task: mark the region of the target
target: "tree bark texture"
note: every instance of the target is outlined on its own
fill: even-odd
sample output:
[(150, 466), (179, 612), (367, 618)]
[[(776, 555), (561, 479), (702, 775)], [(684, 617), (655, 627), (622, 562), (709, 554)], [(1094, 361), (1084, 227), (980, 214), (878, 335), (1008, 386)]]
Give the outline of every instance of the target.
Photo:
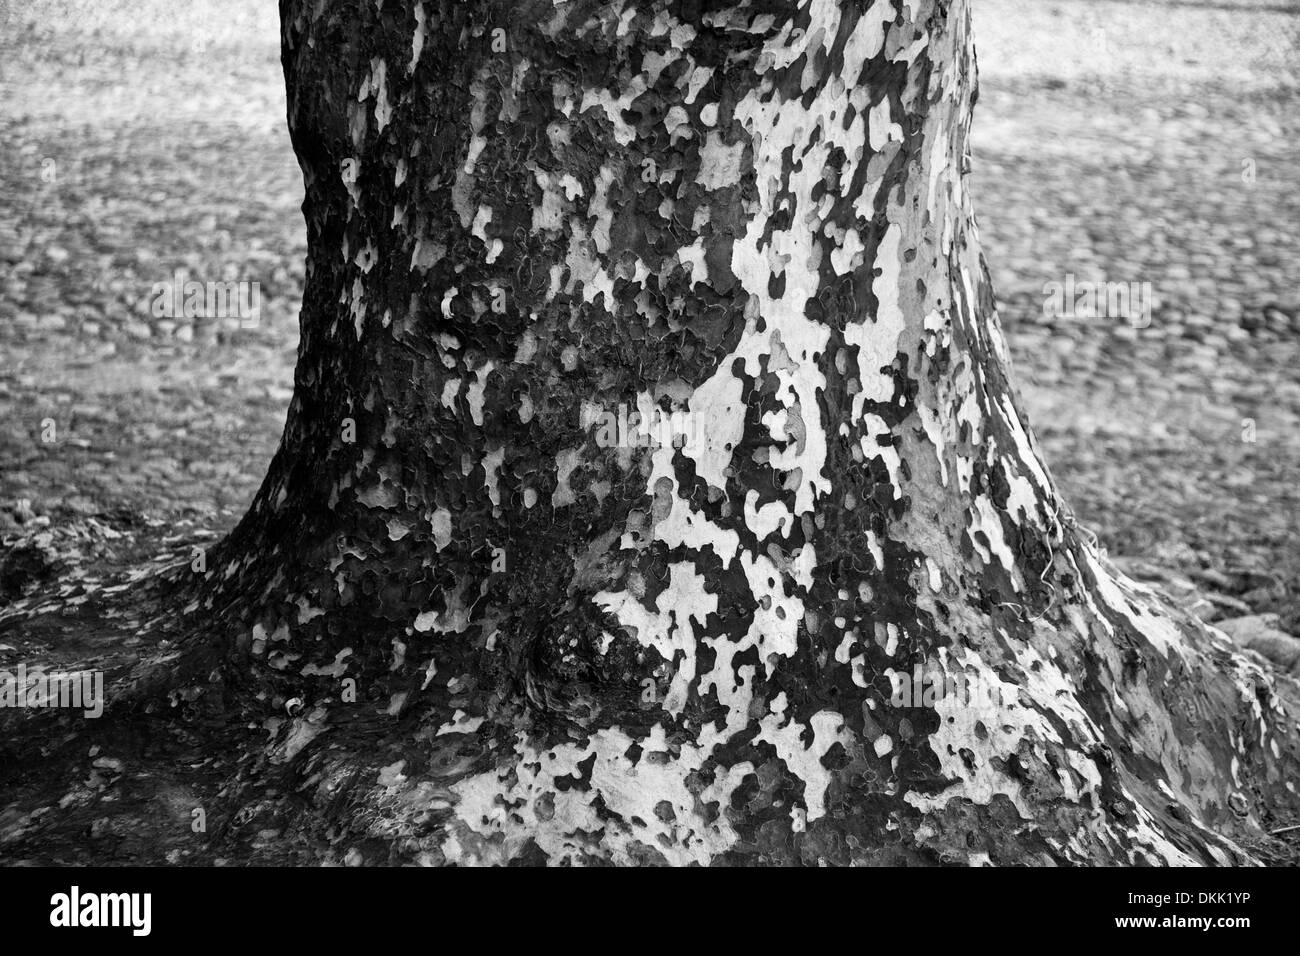
[[(1239, 843), (1294, 797), (1295, 727), (1271, 674), (1232, 652), (1223, 638), (1109, 569), (1058, 495), (1015, 396), (971, 202), (968, 135), (978, 83), (966, 0), (524, 0), (520, 2), (281, 0), (289, 127), (305, 178), (309, 255), (295, 391), (282, 444), (248, 516), (222, 547), (187, 613), (220, 635), (225, 667), (295, 703), (273, 726), (272, 760), (300, 762), (312, 798), (324, 805), (346, 792), (353, 829), (428, 863), (1223, 863), (1249, 859)], [(377, 728), (362, 751), (330, 743), (362, 715)], [(690, 425), (684, 441), (641, 439), (656, 417)]]

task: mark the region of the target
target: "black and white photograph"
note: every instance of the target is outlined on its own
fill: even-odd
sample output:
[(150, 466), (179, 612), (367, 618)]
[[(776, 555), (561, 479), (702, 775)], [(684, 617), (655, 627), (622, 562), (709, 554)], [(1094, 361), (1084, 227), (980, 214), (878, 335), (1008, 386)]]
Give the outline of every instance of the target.
[[(11, 921), (132, 939), (182, 914), (160, 894), (194, 885), (216, 899), (311, 890), (314, 908), (341, 905), (363, 869), (417, 908), (435, 885), (539, 886), (502, 868), (730, 868), (747, 894), (782, 892), (783, 869), (933, 868), (953, 894), (1011, 885), (1028, 911), (1069, 884), (1102, 939), (1173, 927), (1228, 941), (1270, 922), (1250, 882), (1300, 861), (1300, 0), (0, 0), (0, 862), (4, 881), (54, 887)], [(601, 879), (622, 900), (695, 886), (689, 873)], [(836, 890), (891, 907), (891, 873), (843, 874)], [(422, 868), (498, 868), (494, 883), (452, 881)]]

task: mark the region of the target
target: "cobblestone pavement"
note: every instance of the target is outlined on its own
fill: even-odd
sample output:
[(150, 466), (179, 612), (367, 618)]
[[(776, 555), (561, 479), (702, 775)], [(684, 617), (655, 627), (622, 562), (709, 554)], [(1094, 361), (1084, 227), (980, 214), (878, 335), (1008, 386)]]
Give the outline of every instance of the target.
[[(1214, 3), (974, 0), (982, 88), (973, 141), (973, 191), (1022, 394), (1053, 470), (1077, 513), (1111, 551), (1176, 571), (1215, 593), (1220, 612), (1276, 611), (1292, 634), (1300, 631), (1300, 99), (1300, 4), (1227, 0)], [(255, 491), (276, 444), (290, 395), (305, 247), (300, 176), (285, 130), (274, 5), (245, 0), (191, 0), (182, 7), (153, 0), (13, 0), (0, 35), (0, 300), (0, 534), (9, 540), (75, 514), (148, 515), (218, 532), (231, 525)], [(153, 315), (152, 291), (180, 271), (199, 281), (257, 281), (262, 301), (259, 323)], [(1053, 318), (1044, 307), (1045, 285), (1074, 282), (1137, 283), (1155, 298), (1149, 316)]]

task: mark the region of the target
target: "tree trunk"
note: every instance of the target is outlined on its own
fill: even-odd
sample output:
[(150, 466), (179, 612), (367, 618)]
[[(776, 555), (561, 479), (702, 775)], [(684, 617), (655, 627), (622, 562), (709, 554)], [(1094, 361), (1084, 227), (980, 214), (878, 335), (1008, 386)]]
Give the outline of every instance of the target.
[(212, 557), (185, 612), (196, 637), (149, 675), (186, 697), (219, 697), (224, 712), (272, 718), (269, 766), (291, 767), (300, 791), (356, 837), (385, 842), (397, 857), (435, 863), (1219, 863), (1245, 861), (1263, 823), (1294, 803), (1295, 730), (1274, 676), (1106, 565), (1059, 497), (1015, 397), (969, 194), (969, 127), (978, 84), (967, 0), (674, 0), (281, 2), (289, 126), (305, 178), (309, 253), (295, 393), (280, 449), (246, 519)]

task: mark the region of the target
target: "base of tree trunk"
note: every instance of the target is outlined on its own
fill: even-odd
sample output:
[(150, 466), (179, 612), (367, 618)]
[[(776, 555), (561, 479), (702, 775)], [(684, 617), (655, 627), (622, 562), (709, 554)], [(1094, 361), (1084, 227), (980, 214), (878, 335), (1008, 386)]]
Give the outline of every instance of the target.
[[(1044, 815), (1060, 783), (1033, 777), (1030, 760), (1004, 771), (1020, 793), (982, 792), (983, 780), (948, 780), (935, 793), (949, 793), (939, 814), (861, 791), (835, 807), (835, 786), (824, 791), (822, 816), (790, 814), (802, 782), (774, 752), (769, 763), (750, 766), (729, 801), (691, 821), (682, 804), (707, 805), (720, 780), (693, 779), (688, 769), (668, 783), (666, 772), (689, 758), (689, 741), (654, 734), (665, 759), (620, 767), (601, 766), (622, 756), (607, 747), (591, 764), (571, 759), (566, 776), (551, 770), (549, 797), (519, 802), (516, 825), (484, 834), (464, 822), (467, 799), (488, 809), (560, 748), (508, 751), (509, 732), (550, 742), (582, 730), (522, 679), (516, 700), (500, 697), (493, 727), (470, 728), (462, 713), (420, 697), (409, 676), (376, 669), (357, 702), (333, 701), (300, 679), (286, 679), (238, 652), (238, 612), (204, 627), (174, 609), (192, 599), (194, 581), (184, 560), (161, 573), (148, 563), (103, 575), (87, 588), (75, 566), (33, 596), (0, 611), (0, 642), (22, 640), (83, 655), (77, 660), (44, 656), (47, 667), (106, 669), (110, 704), (97, 720), (63, 710), (2, 710), (4, 807), (0, 812), (0, 860), (30, 864), (394, 864), (709, 863), (716, 865), (1250, 863), (1294, 865), (1300, 852), (1296, 831), (1270, 836), (1298, 820), (1293, 786), (1258, 769), (1292, 764), (1295, 737), (1256, 742), (1251, 718), (1237, 723), (1228, 796), (1214, 819), (1196, 821), (1184, 795), (1143, 787), (1123, 763), (1135, 753), (1111, 753), (1097, 763), (1116, 770), (1098, 805), (1081, 808), (1064, 803)], [(1205, 656), (1199, 681), (1191, 670), (1152, 697), (1152, 707), (1205, 721), (1212, 699), (1201, 691), (1219, 680), (1256, 696), (1260, 710), (1300, 713), (1300, 685), (1244, 661), (1200, 622), (1185, 617), (1178, 627)], [(646, 804), (667, 839), (625, 839), (635, 828), (608, 805), (601, 829), (576, 828), (569, 801), (584, 793), (611, 786), (619, 773), (618, 793)], [(975, 718), (953, 732), (954, 747), (981, 740)], [(720, 854), (705, 842), (726, 828), (731, 842)], [(378, 640), (385, 623), (353, 621)], [(161, 542), (144, 534), (132, 557)], [(671, 838), (692, 826), (698, 839)], [(1132, 587), (1135, 605), (1152, 599)], [(284, 697), (295, 689), (314, 703)], [(1110, 845), (1098, 833), (1123, 835)]]

